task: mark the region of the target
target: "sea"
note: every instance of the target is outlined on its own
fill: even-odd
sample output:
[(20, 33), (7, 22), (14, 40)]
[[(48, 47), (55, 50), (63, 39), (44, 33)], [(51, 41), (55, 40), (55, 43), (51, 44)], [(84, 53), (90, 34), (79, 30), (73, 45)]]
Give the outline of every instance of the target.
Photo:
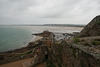
[(79, 32), (84, 28), (80, 27), (73, 27), (59, 26), (0, 26), (0, 52), (10, 51), (13, 50), (21, 48), (26, 46), (28, 42), (29, 43), (31, 41), (35, 41), (33, 40), (37, 37), (34, 35), (31, 34), (40, 33), (46, 30), (57, 33), (66, 33)]

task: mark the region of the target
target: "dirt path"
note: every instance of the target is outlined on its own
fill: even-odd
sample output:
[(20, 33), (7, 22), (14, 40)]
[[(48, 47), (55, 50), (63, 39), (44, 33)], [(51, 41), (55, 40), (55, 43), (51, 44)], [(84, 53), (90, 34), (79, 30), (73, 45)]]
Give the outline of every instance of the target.
[(0, 66), (1, 67), (23, 67), (23, 63), (25, 62), (29, 62), (33, 60), (33, 58), (28, 58), (30, 59), (25, 59), (13, 62), (1, 65)]

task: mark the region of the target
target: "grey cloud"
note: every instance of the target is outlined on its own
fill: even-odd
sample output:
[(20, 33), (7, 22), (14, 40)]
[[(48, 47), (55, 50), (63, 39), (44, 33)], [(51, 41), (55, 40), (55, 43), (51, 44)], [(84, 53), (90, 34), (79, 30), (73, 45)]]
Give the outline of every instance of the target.
[(100, 14), (100, 0), (0, 0), (0, 24), (15, 24), (19, 23), (20, 25), (20, 23), (25, 24), (23, 23), (28, 24), (28, 23), (35, 24), (52, 23), (57, 23), (61, 24), (61, 23), (65, 24), (69, 23), (80, 24), (86, 24), (95, 16), (99, 14)]

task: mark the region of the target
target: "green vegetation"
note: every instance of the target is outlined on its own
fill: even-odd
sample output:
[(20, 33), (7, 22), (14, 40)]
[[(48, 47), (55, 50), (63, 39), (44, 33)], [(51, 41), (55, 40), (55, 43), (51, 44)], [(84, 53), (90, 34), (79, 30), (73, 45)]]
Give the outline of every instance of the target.
[(60, 45), (62, 44), (56, 43), (53, 45)]
[(53, 61), (48, 61), (47, 66), (48, 67), (57, 67), (51, 62)]
[(80, 39), (76, 37), (74, 38), (73, 39), (74, 43), (76, 43), (80, 42)]
[(0, 60), (4, 60), (4, 59), (3, 55), (1, 58), (0, 56)]
[(68, 64), (66, 62), (65, 66), (67, 67)]
[(100, 25), (100, 22), (98, 22), (96, 23)]
[(57, 64), (60, 66), (58, 67), (62, 67), (61, 64)]
[(31, 51), (30, 51), (25, 54), (29, 54), (33, 52)]
[(75, 58), (76, 56), (76, 49), (73, 48), (73, 54)]
[(80, 62), (81, 67), (85, 67), (83, 61)]
[(83, 45), (88, 46), (92, 46), (87, 42), (83, 42)]
[(58, 64), (58, 67), (61, 67), (62, 63), (62, 58), (63, 46), (60, 42), (59, 44), (57, 43), (53, 45), (56, 46), (56, 52), (57, 50), (56, 58), (58, 61), (57, 60)]
[(21, 56), (26, 55), (32, 53), (32, 51), (27, 52), (22, 54), (20, 54), (16, 56)]
[(62, 50), (62, 46), (59, 46), (58, 48), (58, 52), (61, 52)]
[(63, 47), (62, 46), (61, 44), (57, 43), (53, 45), (57, 46), (57, 51), (60, 52), (61, 52)]
[(92, 40), (92, 45), (100, 45), (100, 41), (94, 40), (93, 42)]

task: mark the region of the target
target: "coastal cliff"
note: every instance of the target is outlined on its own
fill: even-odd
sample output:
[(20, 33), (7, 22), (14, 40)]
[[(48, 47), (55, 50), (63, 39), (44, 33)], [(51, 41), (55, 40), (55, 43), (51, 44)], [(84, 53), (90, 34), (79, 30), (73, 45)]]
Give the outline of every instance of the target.
[(100, 61), (100, 52), (95, 53), (96, 51), (93, 52), (94, 49), (91, 49), (91, 47), (80, 45), (70, 43), (64, 42), (62, 44), (58, 45), (55, 44), (53, 47), (53, 52), (51, 52), (52, 56), (52, 59), (51, 59), (54, 64), (59, 66), (55, 66), (58, 67), (100, 67), (100, 63), (99, 65)]
[(100, 15), (99, 15), (95, 17), (90, 23), (86, 25), (82, 31), (80, 32), (79, 37), (85, 37), (96, 36), (100, 36)]
[[(1, 64), (9, 62), (12, 62), (12, 59), (14, 59), (16, 60), (13, 61), (15, 61), (18, 60), (29, 57), (31, 57), (35, 59), (31, 61), (30, 60), (29, 64), (25, 63), (24, 64), (26, 67), (41, 67), (41, 63), (42, 65), (43, 63), (43, 67), (100, 67), (100, 33), (99, 35), (100, 27), (100, 23), (99, 25), (100, 20), (100, 16), (96, 16), (89, 24), (85, 26), (83, 30), (79, 33), (75, 34), (76, 33), (69, 34), (71, 33), (57, 33), (46, 31), (41, 32), (43, 33), (34, 34), (32, 35), (40, 36), (43, 38), (35, 42), (30, 42), (28, 46), (27, 47), (26, 46), (27, 50), (19, 54), (18, 55), (18, 56), (10, 59), (8, 62), (7, 60), (9, 59), (7, 59), (3, 61), (0, 62), (2, 62)], [(9, 53), (12, 54), (14, 53), (12, 52), (18, 53), (19, 49), (17, 52), (16, 50)], [(16, 57), (17, 58), (19, 59), (16, 59), (15, 58)], [(22, 51), (24, 50), (22, 49), (21, 49)], [(40, 66), (38, 66), (39, 64)], [(30, 65), (28, 66), (27, 65)]]
[(100, 36), (99, 38), (100, 34), (100, 15), (98, 16), (96, 16), (89, 24), (85, 26), (83, 30), (77, 35), (80, 37), (74, 36), (75, 37), (68, 40), (63, 40), (63, 42), (59, 44), (53, 44), (52, 49), (52, 51), (50, 51), (50, 55), (52, 59), (51, 60), (55, 65), (57, 67), (100, 67)]

